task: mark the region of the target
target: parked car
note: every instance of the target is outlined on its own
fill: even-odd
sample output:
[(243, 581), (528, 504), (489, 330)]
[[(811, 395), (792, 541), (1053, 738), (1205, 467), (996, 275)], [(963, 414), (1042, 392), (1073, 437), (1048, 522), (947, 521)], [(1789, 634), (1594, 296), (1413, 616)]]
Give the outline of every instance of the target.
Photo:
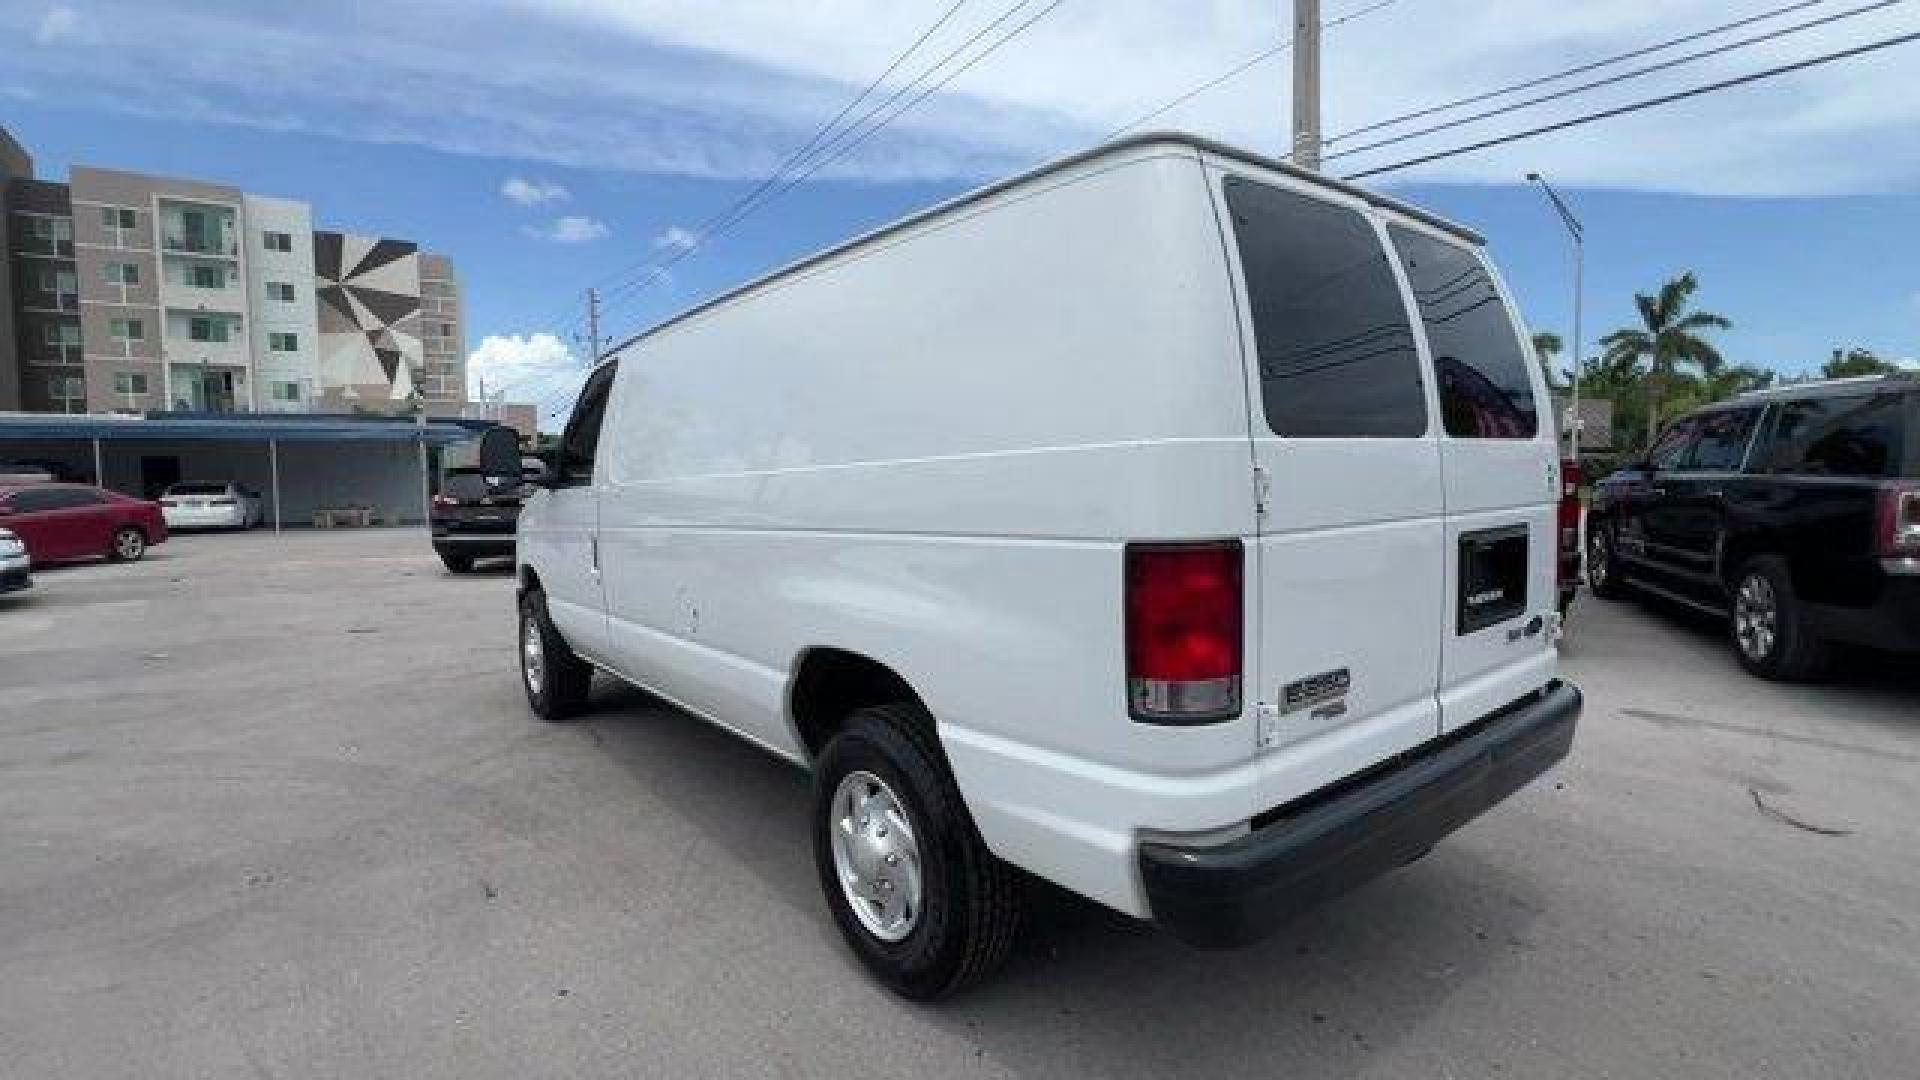
[(167, 526), (175, 530), (200, 528), (249, 529), (259, 524), (263, 518), (264, 501), (259, 494), (235, 482), (217, 483), (177, 483), (165, 488), (159, 501)]
[(149, 546), (166, 541), (168, 532), (158, 503), (136, 499), (106, 489), (78, 484), (44, 483), (25, 486), (0, 486), (0, 523), (17, 535), (25, 545), (34, 566), (104, 557), (117, 561), (137, 561)]
[(1021, 902), (1018, 867), (1204, 947), (1246, 943), (1298, 910), (1412, 860), (1569, 751), (1581, 697), (1555, 675), (1557, 453), (1540, 372), (1477, 236), (1408, 205), (1186, 135), (1115, 143), (970, 195), (799, 263), (666, 322), (625, 346), (587, 378), (548, 478), (519, 517), (520, 665), (532, 710), (553, 721), (582, 709), (596, 667), (641, 685), (814, 772), (813, 854), (829, 910), (858, 959), (901, 995), (934, 998), (984, 976), (1004, 957)]
[(1588, 580), (1595, 595), (1614, 599), (1641, 590), (1727, 617), (1736, 654), (1749, 672), (1771, 679), (1808, 679), (1826, 670), (1834, 643), (1920, 653), (1920, 377), (1892, 375), (1792, 385), (1746, 395), (1684, 416), (1669, 426), (1644, 458), (1599, 484), (1588, 526)]
[(8, 529), (0, 528), (0, 594), (25, 589), (31, 586), (31, 560), (22, 541)]
[(537, 459), (527, 459), (505, 476), (488, 476), (476, 467), (455, 467), (444, 470), (439, 487), (430, 500), (430, 525), (433, 548), (451, 573), (469, 572), (478, 559), (512, 558), (515, 551), (515, 530), (523, 499), (528, 490), (527, 481), (544, 473), (544, 464)]

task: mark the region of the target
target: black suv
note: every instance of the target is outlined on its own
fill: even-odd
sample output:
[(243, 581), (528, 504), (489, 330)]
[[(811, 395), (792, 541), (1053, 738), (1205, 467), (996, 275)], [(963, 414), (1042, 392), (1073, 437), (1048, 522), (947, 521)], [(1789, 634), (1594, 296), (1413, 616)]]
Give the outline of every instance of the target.
[(1793, 385), (1750, 394), (1684, 416), (1667, 428), (1646, 458), (1599, 483), (1588, 520), (1587, 576), (1594, 595), (1612, 599), (1636, 588), (1729, 617), (1736, 654), (1750, 672), (1770, 679), (1806, 679), (1820, 675), (1834, 642), (1898, 651), (1920, 651), (1920, 378), (1904, 374)]
[(476, 468), (449, 468), (443, 471), (438, 491), (431, 498), (430, 522), (433, 547), (451, 573), (469, 572), (478, 558), (512, 558), (515, 553), (515, 531), (526, 486), (520, 478), (489, 478)]

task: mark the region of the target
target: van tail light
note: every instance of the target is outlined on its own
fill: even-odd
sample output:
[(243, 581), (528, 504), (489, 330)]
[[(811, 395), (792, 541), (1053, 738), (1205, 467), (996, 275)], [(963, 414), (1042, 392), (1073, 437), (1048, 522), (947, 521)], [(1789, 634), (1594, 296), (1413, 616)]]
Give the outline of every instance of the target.
[(1165, 724), (1196, 724), (1228, 719), (1239, 714), (1243, 663), (1243, 548), (1238, 540), (1201, 544), (1134, 544), (1125, 548), (1125, 634), (1129, 708), (1134, 720)]
[(1878, 506), (1876, 535), (1876, 547), (1881, 558), (1889, 560), (1920, 560), (1920, 482), (1891, 482), (1882, 488)]
[(1580, 548), (1579, 528), (1582, 509), (1578, 493), (1583, 474), (1577, 462), (1569, 459), (1561, 462), (1561, 490), (1557, 510), (1558, 546), (1558, 584), (1564, 586), (1577, 577)]

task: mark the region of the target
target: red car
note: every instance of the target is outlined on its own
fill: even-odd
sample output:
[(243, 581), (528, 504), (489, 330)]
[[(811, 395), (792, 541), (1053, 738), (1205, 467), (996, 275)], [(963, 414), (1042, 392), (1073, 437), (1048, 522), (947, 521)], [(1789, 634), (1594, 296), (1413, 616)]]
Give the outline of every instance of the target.
[(167, 531), (159, 504), (99, 488), (80, 484), (40, 483), (28, 485), (0, 486), (0, 525), (14, 532), (24, 544), (34, 566), (104, 557), (120, 562), (140, 559), (148, 546), (166, 541)]

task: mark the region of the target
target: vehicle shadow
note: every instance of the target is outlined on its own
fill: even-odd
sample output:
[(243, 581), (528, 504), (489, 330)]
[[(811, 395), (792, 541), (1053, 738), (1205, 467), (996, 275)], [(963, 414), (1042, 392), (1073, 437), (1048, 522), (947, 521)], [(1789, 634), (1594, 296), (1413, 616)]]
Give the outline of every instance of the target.
[[(1487, 966), (1507, 953), (1530, 951), (1529, 929), (1545, 906), (1535, 882), (1478, 857), (1470, 844), (1442, 844), (1424, 859), (1296, 920), (1262, 943), (1234, 951), (1196, 951), (1154, 928), (1039, 880), (1028, 881), (1026, 920), (1004, 973), (950, 1001), (927, 1007), (885, 997), (892, 1008), (948, 1031), (1009, 1071), (1098, 1075), (1271, 1074), (1277, 1062), (1347, 1070), (1422, 1030), (1425, 1019), (1456, 993), (1473, 990)], [(844, 964), (838, 979), (868, 978), (843, 946), (819, 896), (808, 835), (809, 782), (805, 773), (639, 690), (601, 682), (583, 728), (641, 785), (787, 904), (817, 913), (816, 926)]]

